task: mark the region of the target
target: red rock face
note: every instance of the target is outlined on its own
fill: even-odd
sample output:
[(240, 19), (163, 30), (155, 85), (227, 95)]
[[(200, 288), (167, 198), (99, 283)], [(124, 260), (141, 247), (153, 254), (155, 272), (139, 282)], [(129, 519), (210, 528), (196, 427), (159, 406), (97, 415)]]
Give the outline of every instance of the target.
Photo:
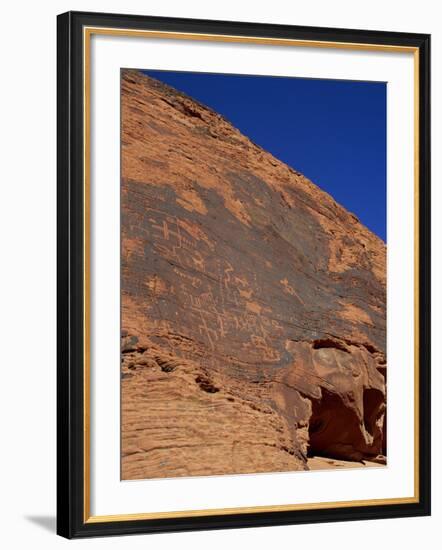
[(308, 457), (316, 455), (349, 461), (370, 460), (385, 453), (384, 419), (386, 402), (385, 277), (386, 245), (316, 185), (250, 141), (221, 116), (175, 90), (136, 71), (122, 71), (122, 182), (121, 186), (122, 238), (121, 293), (122, 309), (122, 479), (304, 470), (318, 463)]

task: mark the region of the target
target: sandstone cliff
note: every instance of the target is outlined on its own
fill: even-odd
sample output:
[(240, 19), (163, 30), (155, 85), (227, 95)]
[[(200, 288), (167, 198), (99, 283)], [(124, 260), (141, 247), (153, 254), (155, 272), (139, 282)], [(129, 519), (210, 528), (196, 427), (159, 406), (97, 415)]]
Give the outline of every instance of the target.
[(122, 71), (122, 251), (122, 479), (297, 470), (309, 469), (308, 456), (316, 455), (347, 460), (371, 459), (385, 453), (386, 354), (385, 277), (386, 250), (383, 242), (316, 185), (250, 141), (221, 116), (183, 94), (134, 70)]

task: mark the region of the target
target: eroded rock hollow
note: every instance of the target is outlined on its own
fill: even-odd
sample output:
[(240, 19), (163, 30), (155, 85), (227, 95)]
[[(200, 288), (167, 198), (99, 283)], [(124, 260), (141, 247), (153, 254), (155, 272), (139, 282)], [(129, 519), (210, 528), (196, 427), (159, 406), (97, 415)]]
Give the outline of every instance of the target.
[(386, 366), (386, 245), (314, 183), (250, 141), (220, 115), (162, 83), (131, 69), (122, 71), (121, 289), (122, 317), (122, 479), (302, 470), (309, 469), (309, 456), (319, 456), (355, 461), (376, 459), (385, 454)]

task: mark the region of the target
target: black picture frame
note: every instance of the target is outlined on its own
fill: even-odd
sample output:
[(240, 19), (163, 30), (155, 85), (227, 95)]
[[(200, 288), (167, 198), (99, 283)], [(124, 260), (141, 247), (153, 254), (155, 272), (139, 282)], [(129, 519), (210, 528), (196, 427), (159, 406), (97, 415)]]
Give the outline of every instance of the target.
[[(67, 538), (212, 529), (235, 528), (353, 520), (422, 516), (430, 514), (430, 35), (424, 34), (385, 32), (264, 24), (75, 12), (58, 15), (57, 68), (57, 140), (58, 219), (57, 264), (58, 277), (57, 296), (58, 306), (57, 323), (58, 362), (57, 381), (57, 533)], [(419, 253), (418, 265), (419, 277), (419, 351), (419, 392), (418, 497), (416, 502), (298, 510), (218, 514), (193, 517), (169, 517), (112, 521), (89, 521), (85, 512), (85, 424), (84, 408), (86, 398), (84, 372), (84, 228), (85, 218), (83, 189), (84, 167), (84, 108), (83, 55), (85, 27), (98, 27), (274, 38), (337, 43), (414, 47), (419, 58), (419, 138), (418, 147), (419, 169), (419, 220), (418, 231)]]

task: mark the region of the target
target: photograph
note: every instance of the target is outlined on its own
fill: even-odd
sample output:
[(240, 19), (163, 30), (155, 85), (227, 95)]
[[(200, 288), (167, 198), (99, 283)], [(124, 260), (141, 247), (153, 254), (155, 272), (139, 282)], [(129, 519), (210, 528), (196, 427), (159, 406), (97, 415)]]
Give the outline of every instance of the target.
[(378, 82), (120, 68), (121, 129), (121, 266), (121, 480), (128, 480), (362, 468), (383, 468), (387, 463), (387, 388), (386, 273), (387, 83)]

